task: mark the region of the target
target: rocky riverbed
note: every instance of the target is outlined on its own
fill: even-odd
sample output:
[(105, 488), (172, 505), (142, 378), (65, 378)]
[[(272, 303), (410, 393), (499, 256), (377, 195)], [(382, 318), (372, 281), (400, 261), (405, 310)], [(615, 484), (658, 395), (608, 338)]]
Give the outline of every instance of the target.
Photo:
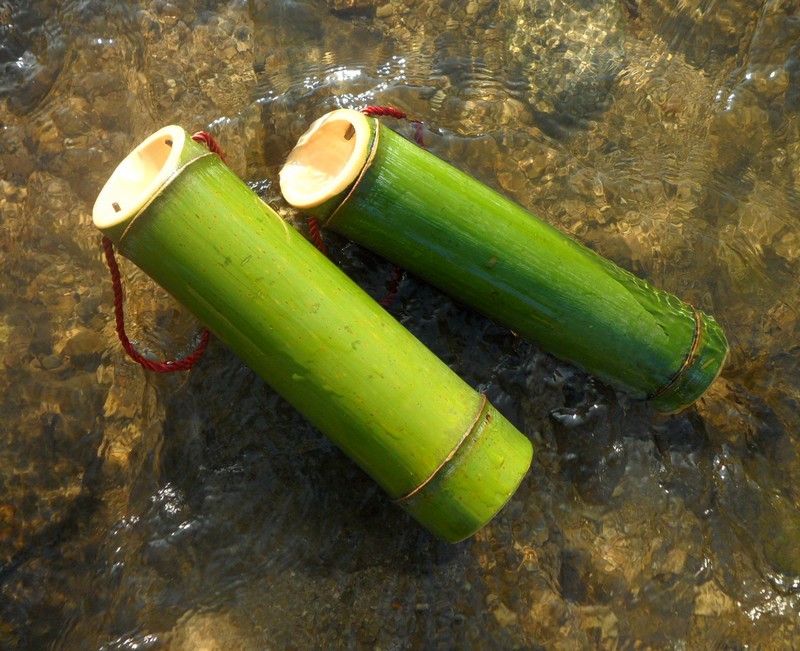
[[(800, 189), (800, 27), (795, 0), (653, 0), (467, 0), (441, 3), (362, 0), (104, 3), (3, 0), (0, 4), (0, 491), (0, 647), (27, 649), (570, 649), (789, 648), (800, 635), (800, 461), (797, 428), (800, 409)], [(585, 375), (408, 276), (389, 310), (474, 387), (478, 388), (535, 443), (535, 464), (511, 503), (475, 538), (454, 546), (438, 542), (391, 504), (375, 485), (218, 341), (190, 374), (148, 374), (126, 359), (115, 335), (110, 282), (90, 215), (94, 197), (116, 164), (143, 137), (169, 122), (214, 133), (235, 172), (302, 231), (306, 221), (283, 204), (274, 181), (287, 153), (311, 121), (332, 108), (393, 104), (424, 123), (425, 143), (432, 150), (629, 270), (715, 315), (731, 340), (731, 357), (720, 379), (695, 407), (666, 417)], [(197, 340), (195, 320), (131, 265), (123, 263), (128, 325), (139, 349), (155, 357), (186, 355)], [(333, 259), (378, 299), (385, 295), (392, 267), (353, 245), (328, 234)]]

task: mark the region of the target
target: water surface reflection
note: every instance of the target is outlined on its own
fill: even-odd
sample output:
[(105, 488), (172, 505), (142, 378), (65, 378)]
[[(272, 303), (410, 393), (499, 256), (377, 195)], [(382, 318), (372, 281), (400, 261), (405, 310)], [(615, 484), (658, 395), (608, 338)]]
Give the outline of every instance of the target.
[[(369, 0), (103, 3), (96, 0), (15, 2), (0, 2), (0, 280), (0, 413), (4, 426), (0, 446), (0, 647), (33, 649), (546, 648), (787, 648), (798, 635), (800, 515), (798, 439), (800, 264), (800, 69), (796, 12), (790, 0), (704, 2), (668, 0), (507, 0), (434, 3)], [(437, 543), (389, 502), (373, 484), (218, 342), (191, 375), (151, 376), (125, 360), (115, 337), (108, 279), (90, 216), (91, 202), (112, 168), (137, 141), (166, 123), (213, 130), (236, 172), (291, 219), (272, 182), (285, 156), (311, 120), (334, 107), (393, 104), (425, 122), (428, 147), (612, 259), (719, 318), (733, 346), (723, 377), (697, 406), (678, 416), (664, 418), (539, 351), (411, 278), (404, 279), (392, 313), (531, 437), (537, 450), (534, 466), (510, 506), (480, 535), (455, 547)], [(196, 324), (129, 264), (125, 269), (130, 328), (140, 348), (169, 356), (191, 349)], [(383, 297), (390, 267), (360, 249), (329, 236), (334, 258), (376, 297)]]

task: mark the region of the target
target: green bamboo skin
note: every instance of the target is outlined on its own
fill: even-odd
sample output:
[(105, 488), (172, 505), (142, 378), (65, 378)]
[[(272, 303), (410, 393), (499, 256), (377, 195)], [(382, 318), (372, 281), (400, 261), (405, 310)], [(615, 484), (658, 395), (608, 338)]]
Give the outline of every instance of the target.
[(178, 127), (168, 127), (150, 137), (139, 148), (181, 149), (175, 169), (159, 186), (148, 188), (146, 201), (116, 201), (121, 217), (108, 209), (116, 193), (111, 178), (95, 204), (95, 222), (123, 254), (159, 283), (380, 484), (394, 500), (437, 536), (452, 543), (466, 538), (486, 524), (511, 496), (531, 464), (531, 443), (493, 408), (261, 200), (220, 159), (192, 141)]
[[(281, 172), (281, 187), (288, 202), (317, 216), (323, 225), (372, 250), (553, 353), (639, 399), (649, 399), (657, 410), (676, 412), (696, 401), (718, 375), (727, 356), (728, 344), (718, 322), (670, 294), (653, 287), (540, 220), (506, 198), (390, 130), (376, 120), (346, 109), (325, 115), (301, 138)], [(338, 127), (340, 139), (354, 133), (346, 124), (356, 125), (361, 142), (369, 132), (369, 153), (361, 158), (359, 170), (344, 191), (328, 194), (302, 189), (302, 167), (315, 165)]]

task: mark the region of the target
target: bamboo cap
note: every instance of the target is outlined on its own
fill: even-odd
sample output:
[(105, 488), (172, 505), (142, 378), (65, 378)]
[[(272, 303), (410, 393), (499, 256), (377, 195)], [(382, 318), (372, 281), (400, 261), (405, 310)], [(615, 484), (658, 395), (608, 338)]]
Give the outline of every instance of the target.
[(357, 179), (368, 157), (370, 140), (372, 135), (369, 120), (359, 112), (349, 109), (340, 109), (327, 114), (315, 121), (301, 137), (289, 155), (286, 163), (279, 173), (281, 192), (288, 203), (299, 209), (313, 208), (341, 193)]
[(169, 178), (178, 169), (187, 134), (180, 126), (170, 125), (159, 130), (143, 141), (119, 164), (100, 192), (93, 208), (93, 221), (96, 227), (104, 231), (130, 220)]

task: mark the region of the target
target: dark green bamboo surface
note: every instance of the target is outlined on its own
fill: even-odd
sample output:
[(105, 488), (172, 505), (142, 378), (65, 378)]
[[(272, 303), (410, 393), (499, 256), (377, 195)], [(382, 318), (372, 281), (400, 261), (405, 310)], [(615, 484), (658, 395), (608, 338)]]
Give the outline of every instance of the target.
[[(159, 283), (377, 481), (390, 496), (439, 537), (454, 542), (472, 534), (494, 516), (513, 493), (528, 468), (532, 452), (530, 442), (501, 415), (253, 193), (220, 159), (186, 138), (179, 170), (153, 192), (144, 207), (115, 225), (104, 224), (104, 231), (125, 255)], [(114, 195), (104, 192), (103, 201)]]
[[(338, 111), (340, 119), (369, 120), (372, 129), (371, 160), (365, 161), (357, 182), (342, 193), (305, 209), (321, 219), (322, 224), (361, 244), (526, 337), (553, 354), (571, 362), (637, 398), (648, 399), (660, 411), (673, 412), (692, 404), (716, 378), (727, 356), (728, 344), (718, 322), (672, 295), (655, 288), (537, 218), (503, 196), (412, 143), (375, 120), (351, 111)], [(290, 163), (298, 166), (315, 146), (313, 137), (290, 156)]]

